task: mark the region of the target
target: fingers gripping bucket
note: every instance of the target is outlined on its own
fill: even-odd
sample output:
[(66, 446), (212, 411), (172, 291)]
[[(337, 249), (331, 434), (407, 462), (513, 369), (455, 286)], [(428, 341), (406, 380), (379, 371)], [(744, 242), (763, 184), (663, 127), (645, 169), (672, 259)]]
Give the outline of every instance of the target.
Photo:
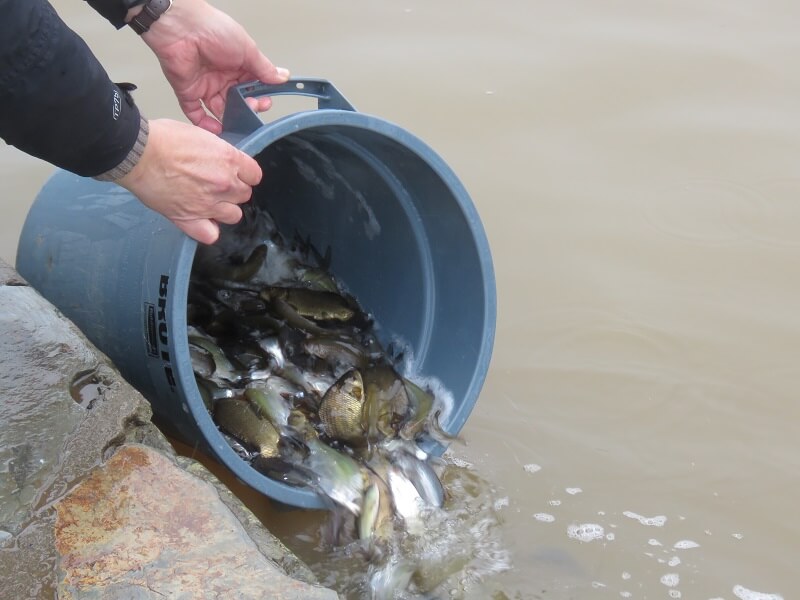
[[(419, 375), (437, 377), (453, 395), (454, 405), (442, 425), (451, 434), (461, 430), (475, 404), (487, 372), (494, 338), (496, 307), (495, 282), (488, 244), (479, 217), (464, 187), (443, 160), (418, 138), (385, 120), (357, 112), (328, 81), (304, 79), (277, 86), (247, 84), (231, 89), (227, 103), (223, 137), (259, 161), (265, 176), (252, 197), (257, 206), (266, 208), (287, 237), (297, 232), (320, 249), (331, 248), (331, 270), (375, 318), (382, 343), (400, 338), (411, 347)], [(324, 505), (312, 490), (290, 486), (264, 476), (240, 459), (220, 434), (197, 391), (187, 344), (187, 291), (197, 244), (118, 186), (59, 171), (44, 185), (30, 210), (19, 241), (17, 270), (41, 293), (82, 329), (89, 339), (112, 359), (125, 377), (151, 402), (154, 412), (186, 441), (209, 450), (242, 481), (272, 498), (296, 506), (321, 509)], [(318, 110), (296, 113), (265, 125), (246, 105), (244, 97), (297, 93), (318, 98)], [(444, 449), (436, 446), (427, 449), (440, 454)]]

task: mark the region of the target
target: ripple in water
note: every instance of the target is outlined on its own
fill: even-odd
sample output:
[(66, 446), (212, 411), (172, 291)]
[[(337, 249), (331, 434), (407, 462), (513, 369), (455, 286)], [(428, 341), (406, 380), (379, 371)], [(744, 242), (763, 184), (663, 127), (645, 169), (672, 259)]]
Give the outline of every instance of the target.
[(666, 234), (692, 242), (706, 244), (730, 243), (742, 238), (743, 224), (755, 214), (765, 214), (764, 197), (751, 187), (730, 181), (714, 180), (691, 180), (679, 182), (651, 194), (647, 205), (645, 217), (655, 227)]

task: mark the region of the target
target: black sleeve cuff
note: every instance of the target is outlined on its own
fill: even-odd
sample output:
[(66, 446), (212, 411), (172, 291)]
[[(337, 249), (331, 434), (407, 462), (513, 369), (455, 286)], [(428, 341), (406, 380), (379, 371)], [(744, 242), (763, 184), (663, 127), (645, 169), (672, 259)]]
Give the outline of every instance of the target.
[(131, 7), (143, 4), (146, 0), (86, 0), (89, 5), (119, 30), (125, 25), (124, 19), (128, 11)]

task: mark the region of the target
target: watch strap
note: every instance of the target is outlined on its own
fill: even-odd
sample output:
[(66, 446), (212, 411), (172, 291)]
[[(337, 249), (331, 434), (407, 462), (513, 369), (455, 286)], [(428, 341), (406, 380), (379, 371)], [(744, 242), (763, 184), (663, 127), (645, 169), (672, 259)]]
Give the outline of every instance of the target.
[(172, 4), (172, 0), (150, 0), (145, 3), (141, 12), (131, 19), (129, 25), (137, 34), (141, 35), (149, 30), (155, 21), (170, 8)]

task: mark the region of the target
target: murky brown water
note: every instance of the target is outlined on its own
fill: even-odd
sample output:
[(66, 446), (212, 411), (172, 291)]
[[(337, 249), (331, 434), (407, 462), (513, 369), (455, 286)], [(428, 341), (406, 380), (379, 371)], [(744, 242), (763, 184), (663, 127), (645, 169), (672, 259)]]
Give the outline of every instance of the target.
[[(494, 360), (481, 398), (463, 433), (470, 445), (454, 451), (491, 485), (502, 522), (500, 534), (514, 564), (473, 594), (501, 591), (509, 598), (624, 598), (755, 599), (800, 596), (796, 571), (800, 534), (796, 513), (800, 498), (800, 371), (795, 363), (800, 344), (800, 50), (800, 5), (789, 0), (722, 2), (712, 0), (545, 2), (535, 0), (455, 1), (253, 3), (242, 0), (220, 4), (245, 23), (273, 60), (298, 74), (330, 78), (359, 109), (394, 121), (422, 137), (450, 163), (472, 194), (487, 228), (498, 274), (499, 318)], [(116, 79), (138, 83), (137, 100), (149, 116), (178, 116), (177, 106), (150, 53), (129, 31), (116, 33), (80, 2), (61, 0), (55, 3), (70, 24), (85, 35)], [(13, 260), (17, 236), (28, 206), (52, 168), (0, 147), (0, 177), (6, 190), (0, 256)], [(280, 531), (292, 543), (292, 529)]]

